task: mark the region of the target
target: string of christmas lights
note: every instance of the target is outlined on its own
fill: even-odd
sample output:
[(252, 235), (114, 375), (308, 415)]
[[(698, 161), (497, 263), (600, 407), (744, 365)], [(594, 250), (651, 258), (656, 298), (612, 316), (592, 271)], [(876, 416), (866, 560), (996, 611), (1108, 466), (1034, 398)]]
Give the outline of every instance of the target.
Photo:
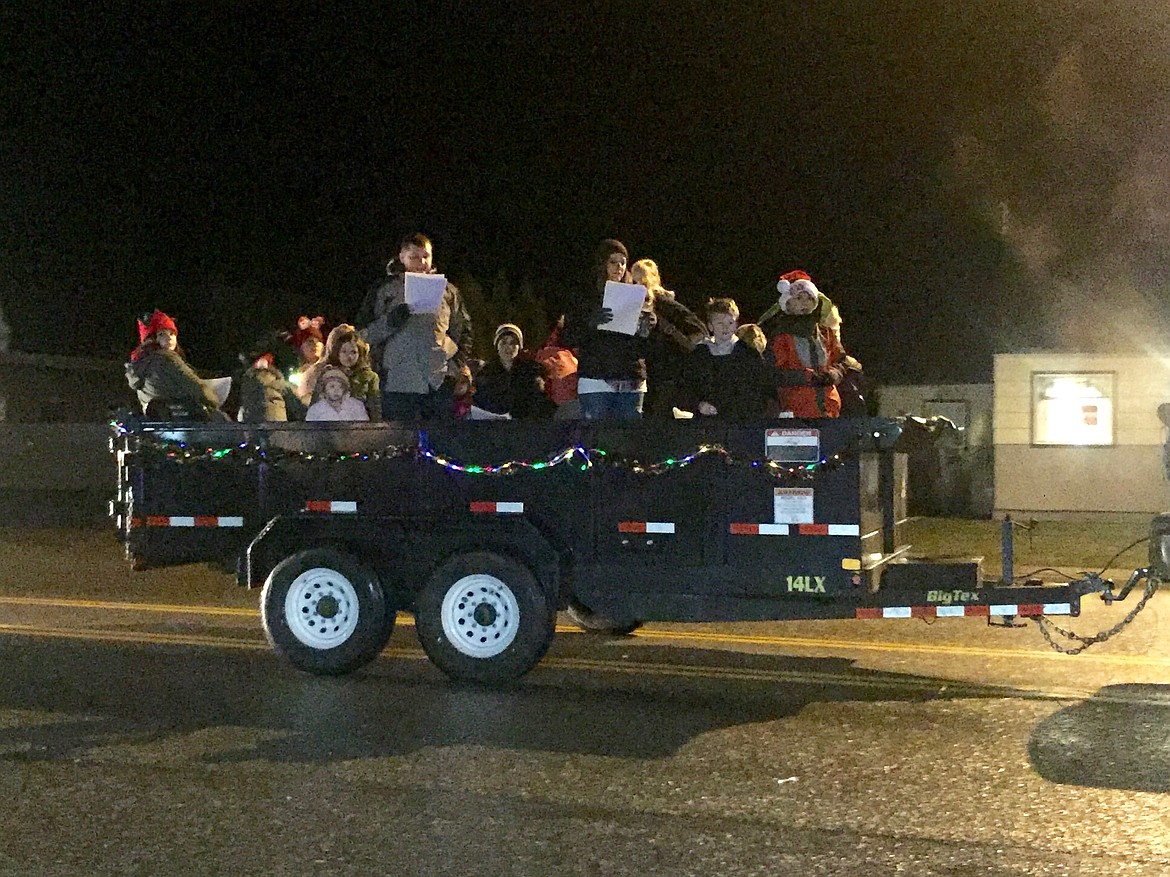
[(530, 460), (512, 459), (497, 463), (472, 463), (455, 459), (430, 447), (425, 433), (420, 433), (419, 444), (395, 445), (358, 452), (299, 451), (273, 447), (255, 442), (244, 442), (223, 447), (211, 447), (154, 436), (140, 437), (137, 450), (145, 459), (156, 462), (191, 463), (233, 460), (243, 465), (277, 465), (290, 462), (341, 462), (413, 459), (425, 460), (450, 471), (473, 476), (503, 476), (548, 470), (564, 464), (573, 464), (582, 471), (593, 468), (627, 471), (639, 476), (658, 476), (690, 466), (699, 458), (711, 456), (721, 459), (726, 465), (750, 469), (777, 480), (807, 480), (837, 468), (857, 453), (852, 447), (804, 464), (754, 458), (739, 458), (718, 443), (702, 444), (690, 452), (651, 462), (620, 456), (600, 448), (588, 448), (577, 443), (544, 457)]
[(507, 475), (525, 471), (540, 471), (580, 459), (579, 468), (583, 471), (592, 467), (591, 451), (579, 445), (568, 447), (548, 457), (534, 461), (510, 460), (497, 465), (487, 464), (464, 464), (446, 457), (430, 449), (425, 433), (420, 433), (419, 456), (448, 470), (473, 475)]

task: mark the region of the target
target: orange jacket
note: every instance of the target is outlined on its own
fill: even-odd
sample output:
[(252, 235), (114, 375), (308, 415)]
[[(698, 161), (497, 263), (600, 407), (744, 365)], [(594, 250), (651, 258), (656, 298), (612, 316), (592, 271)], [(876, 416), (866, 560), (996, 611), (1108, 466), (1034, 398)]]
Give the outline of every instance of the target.
[(796, 418), (839, 417), (842, 404), (836, 386), (843, 374), (839, 364), (844, 354), (832, 333), (817, 324), (814, 335), (806, 338), (785, 333), (776, 335), (772, 340), (769, 348), (775, 367), (780, 373), (779, 403), (782, 410), (791, 411)]
[(548, 338), (537, 351), (534, 358), (542, 367), (544, 374), (545, 392), (551, 401), (558, 405), (577, 398), (578, 366), (577, 358), (569, 348), (562, 346), (560, 330), (554, 327)]

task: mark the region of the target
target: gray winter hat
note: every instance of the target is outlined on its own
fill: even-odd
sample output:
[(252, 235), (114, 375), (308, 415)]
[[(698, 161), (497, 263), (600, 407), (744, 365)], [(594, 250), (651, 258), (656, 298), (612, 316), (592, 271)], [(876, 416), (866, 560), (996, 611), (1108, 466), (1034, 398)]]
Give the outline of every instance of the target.
[(524, 341), (522, 332), (516, 324), (510, 323), (505, 323), (498, 326), (495, 332), (493, 340), (493, 347), (498, 346), (500, 340), (503, 335), (510, 334), (514, 335), (517, 339), (520, 348), (523, 349)]

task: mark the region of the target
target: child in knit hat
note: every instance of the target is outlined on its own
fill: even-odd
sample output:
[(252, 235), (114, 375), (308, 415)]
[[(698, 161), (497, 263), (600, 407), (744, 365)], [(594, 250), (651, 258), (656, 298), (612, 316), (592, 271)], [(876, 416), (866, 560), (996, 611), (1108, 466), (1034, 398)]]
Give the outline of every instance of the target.
[(369, 417), (365, 405), (350, 395), (350, 385), (348, 377), (340, 368), (330, 367), (321, 374), (317, 382), (322, 397), (310, 406), (306, 415), (306, 421), (368, 421)]
[(488, 361), (475, 379), (475, 407), (485, 412), (524, 419), (551, 417), (553, 405), (544, 394), (541, 367), (529, 356), (522, 356), (524, 334), (515, 323), (503, 323), (496, 330), (493, 337), (497, 356)]
[(365, 405), (370, 421), (381, 421), (381, 395), (378, 374), (373, 371), (370, 360), (370, 348), (353, 325), (341, 323), (330, 332), (325, 345), (323, 357), (303, 371), (298, 394), (307, 406), (316, 401), (322, 396), (318, 385), (320, 377), (328, 368), (340, 368), (349, 379), (351, 395)]

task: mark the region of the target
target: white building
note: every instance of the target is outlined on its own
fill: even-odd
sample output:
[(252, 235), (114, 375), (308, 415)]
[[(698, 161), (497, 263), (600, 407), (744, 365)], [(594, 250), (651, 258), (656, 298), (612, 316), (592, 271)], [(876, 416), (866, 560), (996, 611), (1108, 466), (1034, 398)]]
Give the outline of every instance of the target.
[(995, 355), (994, 373), (994, 455), (995, 513), (1041, 517), (1156, 513), (1170, 508), (1170, 496), (1162, 462), (1162, 447), (1167, 435), (1157, 415), (1158, 405), (1170, 401), (1170, 357), (1128, 355), (1041, 353)]

